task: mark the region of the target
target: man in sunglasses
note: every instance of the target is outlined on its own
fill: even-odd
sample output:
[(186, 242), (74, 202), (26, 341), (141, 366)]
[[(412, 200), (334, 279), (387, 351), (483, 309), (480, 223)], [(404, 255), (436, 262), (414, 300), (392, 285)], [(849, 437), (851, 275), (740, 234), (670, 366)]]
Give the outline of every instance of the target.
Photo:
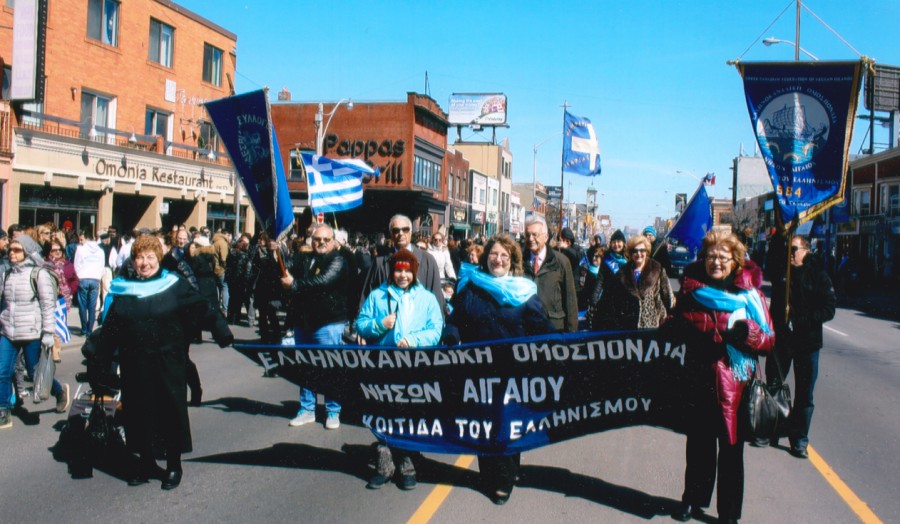
[[(294, 340), (298, 344), (340, 345), (348, 313), (346, 296), (350, 275), (344, 256), (338, 251), (333, 228), (322, 223), (314, 228), (311, 235), (314, 253), (291, 269), (292, 274), (287, 274), (281, 280), (282, 286), (292, 294), (292, 301), (287, 321), (294, 326)], [(300, 409), (295, 417), (288, 424), (293, 427), (298, 427), (315, 421), (316, 394), (312, 390), (300, 387)], [(326, 416), (325, 429), (339, 429), (341, 405), (335, 401), (325, 398)]]
[(378, 256), (369, 271), (364, 282), (360, 299), (361, 306), (371, 291), (378, 288), (383, 282), (387, 280), (390, 273), (390, 255), (400, 249), (408, 249), (416, 255), (418, 262), (417, 280), (435, 295), (441, 310), (445, 311), (445, 303), (441, 285), (441, 278), (437, 263), (431, 254), (412, 244), (412, 222), (408, 217), (399, 214), (392, 217), (389, 223), (389, 231), (393, 246), (392, 251), (382, 256)]

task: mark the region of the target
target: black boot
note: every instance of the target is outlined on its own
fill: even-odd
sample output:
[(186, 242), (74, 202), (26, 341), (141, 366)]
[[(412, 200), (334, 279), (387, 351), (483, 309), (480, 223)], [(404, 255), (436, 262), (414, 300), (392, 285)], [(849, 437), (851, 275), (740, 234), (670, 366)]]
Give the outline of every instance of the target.
[(167, 466), (165, 476), (162, 482), (161, 489), (166, 490), (172, 490), (179, 486), (182, 478), (181, 452), (170, 449), (167, 452)]

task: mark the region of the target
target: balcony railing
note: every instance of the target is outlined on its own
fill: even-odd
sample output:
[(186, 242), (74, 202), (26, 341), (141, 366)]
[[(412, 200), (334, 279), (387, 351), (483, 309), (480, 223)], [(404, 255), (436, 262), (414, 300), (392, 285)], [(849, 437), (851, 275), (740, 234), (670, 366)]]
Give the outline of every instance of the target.
[[(29, 111), (24, 111), (20, 128), (38, 131), (44, 133), (126, 148), (136, 149), (174, 157), (193, 160), (228, 167), (232, 165), (226, 153), (215, 151), (210, 156), (210, 150), (180, 143), (167, 141), (161, 137), (150, 135), (143, 135), (97, 125), (88, 127), (80, 122), (52, 115)], [(9, 110), (0, 125), (9, 120)], [(4, 151), (2, 142), (0, 144), (0, 154)], [(6, 135), (0, 135), (1, 142)], [(4, 132), (5, 128), (0, 128), (0, 133)]]

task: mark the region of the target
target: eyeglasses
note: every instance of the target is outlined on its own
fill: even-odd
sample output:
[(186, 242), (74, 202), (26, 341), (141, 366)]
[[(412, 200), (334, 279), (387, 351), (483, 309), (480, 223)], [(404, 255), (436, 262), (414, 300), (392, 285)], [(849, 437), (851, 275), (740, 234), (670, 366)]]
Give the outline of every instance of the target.
[(49, 250), (51, 253), (56, 252), (61, 252), (63, 251), (59, 248), (53, 248)]
[(726, 263), (732, 261), (734, 257), (729, 257), (718, 255), (706, 255), (706, 262), (713, 262)]
[(408, 227), (392, 227), (391, 229), (391, 233), (395, 235), (396, 235), (402, 232), (403, 233), (408, 233), (411, 231), (411, 227), (406, 226)]
[(312, 241), (314, 242), (323, 243), (327, 243), (329, 242), (333, 239), (329, 237), (312, 237)]
[(508, 254), (504, 253), (489, 253), (488, 256), (490, 258), (498, 259), (502, 261), (507, 261), (511, 258)]
[(802, 246), (794, 246), (792, 245), (790, 249), (791, 253), (795, 253), (801, 250), (806, 250), (806, 248)]
[(24, 249), (19, 247), (12, 247), (8, 250), (12, 253), (23, 253), (24, 251)]
[(441, 237), (433, 237), (432, 240), (434, 242), (439, 242), (443, 240), (443, 238)]
[(646, 249), (634, 249), (630, 252), (634, 255), (635, 254), (645, 254), (649, 251)]
[(51, 231), (47, 230), (43, 230), (38, 233), (43, 236), (44, 235), (50, 235), (51, 233)]

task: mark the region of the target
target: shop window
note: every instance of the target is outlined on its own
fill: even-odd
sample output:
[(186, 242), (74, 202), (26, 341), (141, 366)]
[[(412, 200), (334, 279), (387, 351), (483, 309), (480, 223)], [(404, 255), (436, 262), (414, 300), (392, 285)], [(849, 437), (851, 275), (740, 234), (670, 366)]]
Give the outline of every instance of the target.
[(114, 0), (88, 0), (88, 14), (87, 35), (88, 37), (114, 47), (118, 46), (119, 2)]
[(204, 44), (203, 73), (203, 81), (217, 86), (221, 86), (221, 81), (223, 62), (223, 51), (208, 44)]
[(290, 155), (290, 167), (289, 180), (294, 181), (306, 181), (306, 172), (302, 164), (301, 158), (297, 150), (291, 150)]
[(441, 171), (442, 166), (435, 162), (416, 156), (414, 160), (414, 182), (416, 185), (432, 189), (436, 191), (440, 190)]
[(166, 67), (172, 67), (173, 63), (174, 33), (174, 28), (157, 20), (151, 19), (150, 22), (149, 47), (149, 60)]
[(155, 136), (161, 136), (167, 139), (171, 138), (168, 135), (170, 114), (151, 109), (146, 110), (145, 129), (144, 135)]
[(900, 215), (900, 184), (883, 184), (881, 187), (880, 210), (881, 213), (887, 216), (892, 217)]

